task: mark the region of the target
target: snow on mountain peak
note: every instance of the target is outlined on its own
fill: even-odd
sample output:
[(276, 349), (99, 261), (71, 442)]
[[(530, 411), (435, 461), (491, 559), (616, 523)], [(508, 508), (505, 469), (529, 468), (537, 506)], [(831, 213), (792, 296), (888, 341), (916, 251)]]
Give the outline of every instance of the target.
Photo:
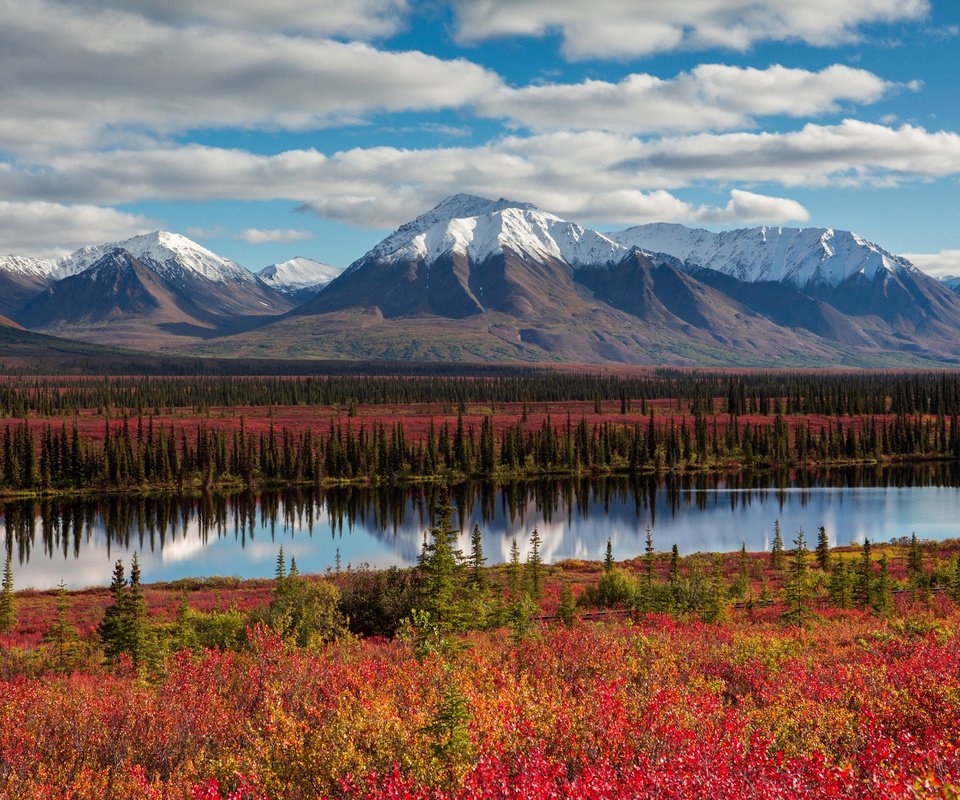
[(52, 277), (59, 279), (80, 273), (99, 261), (106, 254), (117, 249), (126, 250), (130, 255), (147, 264), (166, 277), (175, 277), (185, 271), (197, 274), (208, 280), (218, 283), (251, 283), (255, 280), (253, 274), (231, 260), (218, 255), (180, 234), (163, 231), (157, 231), (133, 237), (124, 241), (85, 246), (67, 257), (60, 259), (52, 273)]
[(10, 255), (0, 257), (0, 271), (19, 274), (30, 277), (47, 278), (56, 266), (56, 261), (49, 259), (42, 259)]
[(326, 264), (304, 257), (296, 257), (292, 259), (265, 267), (257, 273), (257, 277), (264, 283), (280, 291), (291, 291), (324, 286), (342, 273), (342, 268)]
[(732, 230), (718, 233), (667, 223), (655, 223), (637, 226), (609, 235), (618, 243), (676, 257), (689, 267), (703, 267), (716, 270), (748, 282), (777, 281), (801, 287), (811, 284), (836, 285), (857, 273), (871, 279), (880, 274), (917, 269), (910, 262), (889, 252), (849, 231), (817, 228), (756, 228)]
[(354, 269), (369, 260), (395, 262), (413, 260), (421, 260), (431, 263), (445, 254), (453, 252), (465, 255), (475, 262), (480, 262), (507, 249), (519, 255), (534, 258), (556, 258), (576, 266), (590, 266), (614, 261), (627, 250), (603, 235), (545, 212), (532, 204), (499, 199), (495, 201), (466, 194), (458, 194), (445, 200), (432, 209), (400, 227), (350, 268)]

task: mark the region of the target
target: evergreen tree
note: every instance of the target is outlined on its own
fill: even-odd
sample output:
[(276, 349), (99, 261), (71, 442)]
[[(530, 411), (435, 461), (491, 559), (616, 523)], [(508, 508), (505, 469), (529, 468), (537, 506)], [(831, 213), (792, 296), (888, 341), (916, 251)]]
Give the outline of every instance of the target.
[(129, 649), (128, 622), (129, 614), (129, 597), (125, 570), (122, 560), (118, 559), (115, 564), (110, 587), (110, 591), (113, 603), (105, 609), (103, 617), (98, 627), (98, 632), (107, 658), (112, 660)]
[(655, 611), (654, 583), (655, 553), (653, 537), (651, 529), (648, 525), (645, 529), (644, 568), (644, 575), (641, 590), (638, 594), (637, 610), (642, 613), (649, 613)]
[(791, 555), (788, 578), (785, 588), (786, 609), (783, 615), (784, 619), (790, 624), (802, 627), (807, 624), (810, 614), (810, 604), (811, 596), (808, 571), (808, 552), (804, 532), (801, 527), (794, 542), (794, 548)]
[(516, 538), (514, 537), (511, 544), (510, 557), (508, 568), (508, 579), (510, 592), (515, 596), (520, 594), (522, 589), (522, 578), (520, 552)]
[(420, 608), (428, 613), (432, 622), (438, 626), (442, 633), (460, 629), (463, 624), (463, 555), (455, 546), (457, 535), (452, 523), (453, 508), (444, 500), (438, 509), (437, 523), (429, 530), (430, 537), (423, 562), (420, 567), (423, 577)]
[(541, 539), (536, 526), (531, 534), (530, 547), (526, 563), (526, 581), (530, 597), (534, 600), (542, 600), (543, 592), (543, 574), (542, 559), (540, 553)]
[(846, 609), (852, 607), (853, 593), (853, 583), (848, 566), (842, 561), (838, 561), (831, 570), (828, 590), (831, 601), (834, 606), (841, 609)]
[(882, 616), (886, 616), (891, 612), (893, 607), (892, 590), (892, 582), (889, 572), (887, 554), (883, 553), (879, 561), (880, 569), (879, 575), (876, 582), (873, 599), (873, 606), (876, 613)]
[(954, 564), (953, 575), (949, 587), (949, 594), (953, 600), (960, 602), (960, 555), (955, 559)]
[(295, 579), (301, 576), (296, 562), (295, 557), (291, 557), (288, 578)]
[(779, 520), (776, 520), (774, 527), (774, 536), (772, 545), (770, 562), (771, 568), (779, 571), (783, 569), (784, 563), (784, 547)]
[(16, 599), (14, 593), (14, 582), (12, 570), (12, 557), (9, 551), (6, 556), (2, 582), (2, 589), (0, 589), (0, 631), (8, 632), (14, 630), (17, 624), (17, 616)]
[(134, 553), (132, 558), (128, 598), (128, 615), (126, 621), (128, 650), (135, 665), (140, 665), (148, 660), (152, 653), (150, 652), (149, 631), (147, 623), (147, 609), (142, 585), (138, 554)]
[(859, 607), (864, 608), (870, 607), (873, 603), (873, 570), (871, 554), (871, 542), (865, 538), (861, 551), (860, 560), (853, 589), (853, 600)]
[(606, 551), (604, 563), (604, 572), (609, 573), (614, 569), (615, 563), (613, 555), (612, 540), (608, 538), (606, 547)]
[(44, 641), (48, 643), (52, 649), (53, 668), (60, 672), (70, 672), (77, 663), (79, 655), (79, 635), (76, 629), (69, 619), (69, 600), (64, 581), (59, 582), (56, 604), (56, 620), (44, 636)]
[(278, 552), (275, 570), (275, 582), (274, 591), (276, 592), (280, 590), (287, 575), (285, 554), (283, 545), (281, 544)]
[(829, 571), (830, 563), (830, 549), (829, 540), (824, 526), (820, 526), (818, 533), (818, 539), (816, 549), (816, 558), (819, 568), (825, 573)]
[(680, 571), (680, 559), (679, 548), (675, 542), (671, 549), (670, 563), (668, 577), (668, 585), (670, 593), (670, 610), (675, 613), (680, 611), (681, 592)]
[(702, 602), (701, 617), (704, 622), (720, 624), (726, 620), (728, 607), (727, 598), (727, 589), (721, 560), (717, 559), (712, 567), (709, 580), (706, 586), (706, 591)]
[(470, 569), (469, 582), (472, 587), (478, 590), (484, 590), (487, 586), (487, 578), (484, 568), (487, 560), (484, 555), (482, 541), (482, 534), (479, 524), (475, 524), (471, 537), (471, 550), (468, 558), (468, 562)]

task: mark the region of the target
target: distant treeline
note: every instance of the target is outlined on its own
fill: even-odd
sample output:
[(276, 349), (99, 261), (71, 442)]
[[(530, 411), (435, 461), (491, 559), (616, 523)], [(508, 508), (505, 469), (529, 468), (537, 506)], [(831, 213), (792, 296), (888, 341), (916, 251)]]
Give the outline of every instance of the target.
[(824, 463), (878, 462), (888, 459), (960, 458), (960, 428), (957, 417), (905, 415), (864, 417), (851, 424), (831, 419), (817, 429), (802, 419), (776, 415), (771, 422), (744, 421), (734, 416), (710, 417), (697, 413), (690, 423), (652, 414), (629, 423), (545, 419), (540, 426), (529, 429), (521, 418), (498, 433), (490, 416), (484, 416), (478, 428), (459, 415), (455, 424), (431, 424), (425, 436), (410, 438), (402, 425), (330, 420), (327, 431), (292, 431), (285, 427), (247, 431), (242, 418), (238, 429), (227, 431), (201, 424), (189, 434), (142, 417), (105, 427), (102, 439), (81, 438), (76, 425), (45, 425), (38, 435), (25, 422), (4, 428), (0, 466), (0, 489), (34, 491), (99, 488), (251, 486), (349, 480), (393, 481), (414, 478), (522, 477), (593, 472), (626, 473), (714, 468), (729, 465), (772, 467)]
[(854, 415), (892, 413), (960, 416), (960, 373), (874, 373), (854, 374), (780, 373), (730, 374), (660, 369), (638, 377), (542, 371), (479, 370), (467, 375), (405, 375), (400, 374), (332, 375), (320, 377), (138, 377), (91, 379), (22, 378), (0, 384), (0, 416), (59, 416), (87, 408), (133, 415), (158, 414), (164, 409), (189, 408), (202, 412), (215, 407), (316, 405), (348, 407), (353, 404), (404, 404), (439, 403), (451, 405), (586, 401), (618, 401), (624, 409), (635, 408), (649, 400), (669, 398), (676, 401), (678, 409), (709, 414), (716, 411), (737, 414), (809, 414)]

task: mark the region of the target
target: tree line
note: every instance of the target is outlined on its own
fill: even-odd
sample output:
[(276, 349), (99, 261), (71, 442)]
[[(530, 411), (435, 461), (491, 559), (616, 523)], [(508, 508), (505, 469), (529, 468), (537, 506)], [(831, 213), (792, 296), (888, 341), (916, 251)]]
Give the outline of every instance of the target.
[(190, 408), (202, 412), (213, 408), (247, 406), (334, 406), (437, 403), (450, 405), (559, 402), (572, 401), (617, 402), (625, 411), (655, 399), (674, 399), (678, 411), (709, 413), (720, 411), (736, 415), (797, 414), (855, 415), (884, 413), (960, 415), (960, 375), (953, 373), (866, 373), (862, 374), (780, 373), (727, 374), (662, 368), (638, 375), (602, 375), (529, 368), (460, 368), (462, 374), (407, 374), (398, 366), (391, 372), (376, 371), (368, 375), (188, 377), (24, 378), (0, 382), (0, 416), (22, 418), (28, 415), (61, 416), (89, 408), (132, 415), (159, 414), (161, 410)]
[(819, 430), (806, 421), (794, 421), (793, 430), (781, 414), (768, 423), (697, 414), (692, 420), (650, 416), (643, 421), (588, 423), (585, 419), (557, 422), (548, 415), (538, 428), (530, 428), (520, 419), (498, 432), (489, 414), (476, 425), (458, 415), (456, 422), (431, 423), (425, 436), (412, 438), (400, 422), (390, 425), (330, 419), (327, 430), (293, 431), (284, 426), (248, 432), (242, 417), (238, 428), (230, 431), (200, 423), (191, 433), (141, 417), (105, 424), (102, 438), (81, 437), (76, 424), (46, 425), (36, 433), (25, 423), (5, 427), (0, 446), (0, 490), (41, 491), (96, 488), (245, 486), (305, 484), (347, 480), (396, 481), (410, 478), (523, 477), (557, 474), (657, 472), (734, 465), (770, 467), (829, 462), (877, 462), (887, 459), (960, 458), (960, 428), (957, 417), (922, 418), (918, 416), (868, 417), (849, 423), (831, 419)]

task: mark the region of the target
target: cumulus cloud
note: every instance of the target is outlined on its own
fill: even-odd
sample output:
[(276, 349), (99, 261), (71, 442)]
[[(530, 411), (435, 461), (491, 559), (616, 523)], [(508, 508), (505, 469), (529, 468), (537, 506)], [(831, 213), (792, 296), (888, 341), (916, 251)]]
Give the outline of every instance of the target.
[[(0, 148), (21, 153), (100, 145), (111, 137), (164, 134), (210, 127), (284, 129), (307, 129), (358, 120), (376, 111), (434, 110), (468, 104), (501, 87), (499, 76), (463, 59), (446, 60), (418, 52), (387, 52), (358, 41), (345, 42), (277, 33), (165, 24), (123, 10), (95, 9), (47, 0), (0, 0), (0, 50), (4, 57), (0, 75)], [(229, 4), (216, 2), (212, 8), (226, 9)]]
[(408, 10), (406, 0), (279, 0), (204, 0), (200, 2), (193, 0), (74, 0), (74, 4), (94, 13), (106, 10), (135, 12), (154, 20), (170, 25), (203, 24), (247, 30), (292, 33), (304, 32), (322, 36), (346, 36), (363, 39), (382, 37), (396, 32), (403, 22)]
[[(553, 132), (530, 136), (511, 136), (479, 146), (406, 149), (391, 147), (356, 148), (327, 155), (311, 148), (270, 155), (196, 145), (68, 154), (33, 168), (0, 166), (0, 195), (17, 200), (54, 200), (78, 203), (114, 204), (153, 200), (205, 200), (226, 197), (242, 200), (292, 199), (325, 217), (382, 228), (408, 219), (410, 211), (459, 191), (529, 200), (555, 212), (608, 222), (630, 222), (649, 215), (650, 202), (669, 213), (658, 192), (713, 182), (743, 189), (759, 183), (785, 186), (862, 185), (960, 175), (960, 135), (905, 125), (895, 128), (849, 120), (833, 126), (808, 125), (789, 133), (700, 134), (651, 140), (609, 132)], [(727, 216), (755, 218), (746, 193)], [(798, 220), (797, 209), (781, 207), (781, 213)]]
[(540, 36), (556, 31), (562, 35), (564, 53), (570, 59), (635, 57), (682, 49), (728, 49), (742, 52), (761, 42), (798, 40), (814, 46), (832, 46), (858, 39), (863, 26), (883, 22), (918, 20), (930, 13), (928, 0), (806, 0), (797, 3), (780, 0), (685, 0), (671, 3), (660, 0), (593, 0), (588, 4), (578, 0), (454, 0), (458, 36), (465, 42), (511, 35)]
[(0, 252), (43, 257), (55, 257), (64, 255), (85, 244), (120, 240), (158, 228), (158, 223), (145, 217), (91, 205), (66, 205), (39, 201), (23, 203), (0, 201)]
[(925, 272), (936, 277), (943, 277), (960, 276), (960, 250), (948, 249), (935, 253), (917, 253), (903, 254), (906, 259)]
[(269, 229), (247, 228), (239, 233), (236, 238), (251, 244), (280, 243), (286, 243), (302, 241), (312, 238), (313, 234), (307, 231), (294, 229)]
[(734, 67), (717, 64), (705, 64), (668, 80), (645, 74), (630, 74), (618, 83), (590, 80), (577, 84), (553, 84), (515, 88), (506, 87), (481, 99), (476, 106), (479, 114), (507, 118), (535, 130), (598, 129), (635, 133), (678, 132), (729, 129), (754, 125), (754, 117), (778, 115), (802, 117), (838, 111), (840, 102), (875, 103), (895, 86), (866, 70), (836, 64), (817, 72), (774, 65), (764, 69)]
[(735, 189), (730, 191), (730, 202), (722, 209), (703, 209), (694, 218), (697, 222), (712, 223), (752, 223), (790, 221), (804, 222), (809, 219), (809, 213), (800, 203), (788, 198), (767, 196)]

